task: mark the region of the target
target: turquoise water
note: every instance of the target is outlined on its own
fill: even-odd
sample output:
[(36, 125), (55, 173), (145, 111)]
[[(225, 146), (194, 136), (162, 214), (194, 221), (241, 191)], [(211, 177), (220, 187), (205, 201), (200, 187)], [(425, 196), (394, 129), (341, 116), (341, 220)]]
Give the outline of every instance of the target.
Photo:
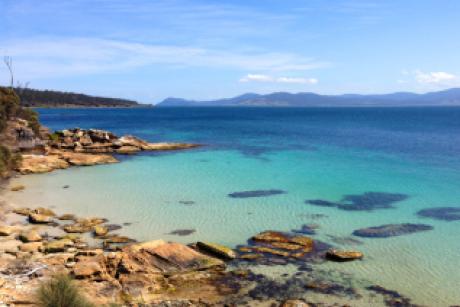
[[(166, 112), (166, 116), (153, 115), (150, 121), (130, 119), (121, 109), (99, 121), (84, 114), (94, 114), (92, 110), (44, 110), (41, 115), (45, 123), (54, 128), (73, 126), (106, 128), (121, 133), (130, 132), (152, 140), (183, 140), (200, 141), (208, 146), (198, 150), (163, 154), (146, 154), (122, 158), (122, 164), (75, 168), (43, 175), (31, 175), (16, 179), (28, 187), (25, 191), (8, 195), (17, 204), (27, 205), (54, 206), (58, 213), (71, 212), (86, 216), (105, 216), (113, 223), (134, 223), (122, 229), (124, 233), (140, 240), (165, 239), (188, 243), (198, 240), (208, 240), (232, 246), (242, 244), (254, 234), (267, 229), (289, 231), (311, 222), (320, 226), (316, 238), (342, 248), (358, 249), (365, 253), (365, 260), (351, 263), (328, 263), (320, 265), (324, 269), (337, 270), (402, 293), (417, 303), (430, 306), (448, 306), (460, 302), (458, 257), (460, 252), (460, 221), (446, 222), (417, 216), (416, 212), (422, 208), (460, 206), (460, 161), (458, 157), (460, 124), (454, 120), (460, 118), (460, 109), (449, 110), (435, 117), (441, 111), (373, 110), (325, 110), (324, 114), (280, 111), (231, 111), (230, 119), (223, 114), (225, 110), (216, 111), (217, 119), (209, 120), (209, 110), (204, 110), (205, 116), (200, 116), (200, 110), (187, 111), (180, 108), (175, 119), (173, 111), (150, 110), (146, 112)], [(365, 193), (371, 191), (408, 194), (408, 199), (393, 204), (394, 208), (369, 211), (348, 211), (305, 204), (306, 199), (320, 199), (339, 201), (344, 195)], [(429, 223), (435, 230), (384, 239), (353, 237), (364, 243), (360, 245), (341, 245), (331, 241), (331, 236), (349, 237), (355, 229), (391, 223)], [(280, 188), (288, 193), (267, 197), (229, 198), (229, 192)], [(192, 229), (197, 231), (187, 237), (167, 234), (178, 229)], [(384, 117), (381, 112), (394, 112), (392, 117)], [(413, 113), (418, 114), (414, 120), (406, 116)], [(183, 205), (181, 201), (194, 201)]]

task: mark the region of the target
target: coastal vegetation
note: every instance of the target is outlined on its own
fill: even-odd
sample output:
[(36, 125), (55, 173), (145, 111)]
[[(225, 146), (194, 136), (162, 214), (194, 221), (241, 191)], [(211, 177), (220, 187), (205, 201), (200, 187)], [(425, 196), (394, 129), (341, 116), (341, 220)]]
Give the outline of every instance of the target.
[(8, 126), (12, 124), (19, 119), (27, 122), (28, 127), (32, 130), (35, 135), (38, 135), (40, 125), (38, 119), (38, 115), (35, 111), (22, 107), (20, 103), (20, 99), (13, 89), (10, 88), (0, 87), (0, 163), (0, 177), (6, 177), (10, 172), (18, 166), (21, 159), (20, 155), (12, 151), (10, 147), (6, 146), (4, 140), (4, 135), (8, 133)]
[(55, 275), (49, 280), (43, 283), (39, 288), (37, 292), (37, 300), (40, 307), (94, 307), (94, 305), (89, 302), (81, 292), (77, 285), (72, 280), (70, 276), (66, 274), (60, 273)]
[(124, 99), (116, 98), (99, 97), (76, 93), (51, 90), (41, 90), (26, 88), (19, 88), (15, 88), (21, 100), (23, 106), (30, 107), (109, 107), (134, 107), (147, 106), (138, 104), (136, 101)]

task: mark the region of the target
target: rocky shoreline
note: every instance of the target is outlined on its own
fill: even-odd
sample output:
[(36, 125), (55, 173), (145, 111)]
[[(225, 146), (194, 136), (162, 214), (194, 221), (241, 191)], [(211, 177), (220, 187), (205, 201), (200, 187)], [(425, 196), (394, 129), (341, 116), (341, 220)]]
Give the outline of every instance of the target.
[[(269, 296), (257, 299), (265, 290), (257, 287), (261, 282), (268, 283), (266, 276), (253, 273), (246, 265), (280, 265), (290, 263), (304, 263), (330, 260), (344, 261), (362, 258), (362, 254), (341, 254), (318, 241), (306, 236), (298, 235), (293, 236), (279, 232), (267, 231), (256, 235), (248, 240), (248, 246), (242, 246), (235, 250), (211, 242), (199, 242), (187, 245), (159, 240), (138, 243), (133, 239), (115, 233), (123, 226), (110, 224), (106, 219), (99, 217), (82, 218), (71, 214), (56, 215), (51, 209), (41, 207), (35, 208), (15, 208), (3, 202), (0, 208), (2, 220), (0, 228), (0, 303), (10, 307), (23, 304), (34, 305), (34, 292), (41, 283), (60, 271), (70, 274), (97, 306), (115, 303), (125, 306), (137, 306), (141, 303), (165, 306), (210, 306), (228, 304), (246, 305), (254, 299), (262, 304), (271, 300)], [(278, 300), (278, 306), (310, 306), (305, 302), (295, 297)], [(323, 284), (315, 286), (311, 283), (311, 290), (327, 293), (335, 286)]]
[(49, 172), (58, 169), (64, 169), (73, 166), (87, 166), (103, 164), (117, 163), (118, 161), (112, 154), (135, 154), (142, 151), (158, 151), (181, 150), (195, 148), (200, 146), (199, 144), (183, 143), (150, 143), (133, 136), (128, 135), (119, 137), (108, 131), (92, 129), (87, 130), (76, 128), (58, 131), (48, 135), (49, 140), (41, 146), (35, 146), (31, 153), (26, 152), (22, 154), (22, 160), (20, 166), (16, 169), (20, 174), (40, 173)]
[[(344, 262), (363, 259), (363, 254), (358, 251), (337, 250), (332, 246), (307, 236), (315, 232), (310, 228), (292, 232), (264, 231), (248, 239), (247, 244), (232, 249), (212, 242), (198, 242), (187, 245), (159, 240), (140, 242), (117, 233), (123, 226), (109, 223), (104, 217), (80, 217), (72, 213), (57, 216), (50, 208), (19, 208), (0, 199), (0, 306), (35, 305), (34, 294), (39, 285), (56, 274), (63, 272), (73, 277), (84, 292), (97, 306), (116, 304), (120, 306), (270, 306), (346, 306), (350, 300), (360, 299), (362, 295), (354, 288), (314, 273), (314, 265), (327, 261)], [(18, 147), (22, 160), (16, 171), (23, 175), (49, 172), (70, 167), (117, 163), (116, 155), (134, 154), (145, 151), (179, 150), (195, 148), (201, 145), (185, 143), (150, 143), (133, 136), (119, 137), (108, 131), (78, 128), (59, 131), (52, 134), (43, 129), (41, 139), (27, 138), (27, 130), (22, 126), (18, 135), (22, 135)], [(371, 284), (369, 292), (377, 292), (381, 297), (377, 300), (388, 306), (415, 306), (406, 298), (383, 288)], [(276, 281), (267, 276), (253, 272), (253, 268), (283, 266), (288, 265), (297, 266), (296, 273), (282, 281)], [(322, 295), (335, 303), (321, 303), (321, 299), (306, 302), (305, 293)], [(28, 187), (18, 185), (9, 187), (10, 191), (19, 192)], [(255, 197), (253, 192), (236, 193), (236, 197)], [(4, 181), (3, 190), (9, 185)]]

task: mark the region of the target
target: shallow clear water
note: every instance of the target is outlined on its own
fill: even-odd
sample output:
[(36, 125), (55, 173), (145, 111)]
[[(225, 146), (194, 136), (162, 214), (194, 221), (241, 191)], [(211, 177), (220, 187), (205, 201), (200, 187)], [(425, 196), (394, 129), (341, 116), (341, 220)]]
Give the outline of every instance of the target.
[[(154, 108), (145, 110), (40, 110), (41, 120), (53, 130), (76, 126), (102, 128), (121, 134), (130, 133), (152, 141), (161, 140), (198, 142), (208, 145), (200, 149), (181, 152), (121, 157), (123, 163), (86, 168), (74, 168), (43, 175), (31, 175), (18, 179), (28, 187), (25, 191), (8, 195), (18, 204), (54, 206), (58, 212), (73, 212), (82, 215), (108, 217), (112, 223), (133, 222), (122, 231), (140, 240), (160, 238), (188, 243), (198, 240), (209, 240), (232, 246), (242, 244), (255, 233), (268, 229), (288, 231), (309, 223), (320, 224), (316, 238), (344, 248), (359, 249), (366, 254), (365, 260), (346, 264), (326, 263), (323, 268), (352, 273), (356, 278), (365, 279), (408, 296), (416, 303), (432, 306), (446, 306), (460, 303), (460, 273), (458, 257), (460, 253), (460, 221), (447, 222), (417, 217), (416, 212), (422, 208), (460, 206), (460, 108), (331, 108), (323, 109)], [(365, 193), (371, 191), (408, 194), (408, 199), (394, 203), (394, 208), (369, 211), (348, 211), (305, 204), (306, 199), (320, 199), (339, 201), (344, 195)], [(385, 224), (408, 222), (433, 225), (435, 230), (384, 239), (358, 238), (363, 245), (339, 245), (331, 241), (331, 236), (349, 237), (354, 229)], [(230, 198), (228, 193), (262, 189), (281, 189), (288, 193), (268, 197)], [(195, 229), (195, 233), (188, 236), (175, 236), (167, 233), (178, 229)], [(194, 201), (190, 206), (179, 201)], [(70, 185), (70, 189), (61, 189), (65, 185)], [(320, 218), (313, 214), (326, 215)]]

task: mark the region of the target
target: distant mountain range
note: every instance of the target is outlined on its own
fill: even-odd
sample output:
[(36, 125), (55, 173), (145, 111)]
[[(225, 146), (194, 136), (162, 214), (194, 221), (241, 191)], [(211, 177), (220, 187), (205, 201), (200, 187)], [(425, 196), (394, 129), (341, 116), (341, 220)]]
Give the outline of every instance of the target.
[(151, 105), (145, 105), (139, 104), (135, 101), (123, 99), (92, 96), (82, 94), (49, 90), (40, 90), (24, 88), (15, 88), (16, 93), (18, 94), (21, 100), (21, 105), (27, 107), (48, 107), (52, 108), (57, 107), (145, 107)]
[(322, 95), (308, 92), (295, 94), (284, 92), (280, 92), (263, 95), (248, 93), (237, 97), (208, 101), (197, 101), (178, 98), (167, 98), (155, 106), (160, 107), (169, 107), (182, 106), (186, 107), (205, 106), (211, 106), (215, 107), (222, 106), (256, 106), (279, 107), (318, 107), (322, 106), (333, 107), (345, 106), (349, 107), (356, 106), (449, 106), (460, 105), (460, 88), (453, 88), (451, 89), (423, 94), (419, 94), (408, 92), (400, 92), (387, 94), (371, 95), (348, 94), (340, 95)]

